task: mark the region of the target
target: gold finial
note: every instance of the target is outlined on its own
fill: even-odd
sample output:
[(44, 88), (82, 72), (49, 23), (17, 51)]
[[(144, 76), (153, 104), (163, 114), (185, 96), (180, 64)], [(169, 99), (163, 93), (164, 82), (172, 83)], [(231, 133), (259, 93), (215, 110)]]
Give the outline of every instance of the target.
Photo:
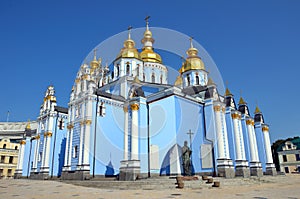
[(193, 46), (192, 39), (193, 41), (193, 37), (191, 37), (189, 38), (190, 42), (190, 48), (195, 48)]
[(247, 104), (242, 97), (240, 97), (239, 104), (239, 105), (243, 105)]
[(146, 30), (149, 30), (149, 20), (150, 16), (148, 16), (150, 15), (146, 16), (145, 20), (146, 22)]
[(247, 104), (243, 98), (242, 95), (242, 90), (240, 90), (240, 96), (241, 96), (239, 101), (239, 105), (242, 105)]
[(27, 129), (31, 129), (30, 123), (30, 119), (28, 119), (28, 122), (25, 128)]
[(131, 40), (131, 29), (134, 27), (130, 26), (128, 28), (128, 40)]
[(256, 107), (256, 108), (254, 113), (257, 114), (262, 112), (260, 110), (257, 104)]
[(231, 96), (232, 95), (229, 89), (228, 88), (227, 86), (225, 93), (225, 96)]

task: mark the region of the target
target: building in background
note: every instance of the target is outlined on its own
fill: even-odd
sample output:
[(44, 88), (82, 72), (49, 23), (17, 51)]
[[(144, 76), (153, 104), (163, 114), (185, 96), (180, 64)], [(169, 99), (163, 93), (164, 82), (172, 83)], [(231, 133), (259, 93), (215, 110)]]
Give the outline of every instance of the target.
[(232, 94), (227, 87), (225, 94), (218, 92), (217, 86), (209, 76), (204, 64), (191, 40), (186, 59), (180, 68), (176, 82), (168, 82), (168, 68), (164, 65), (161, 57), (153, 48), (154, 38), (147, 22), (144, 34), (141, 40), (143, 47), (139, 52), (129, 31), (128, 36), (111, 66), (103, 66), (95, 50), (93, 59), (81, 65), (77, 74), (71, 93), (68, 108), (57, 107), (54, 86), (49, 86), (45, 95), (38, 119), (38, 126), (37, 135), (27, 137), (21, 142), (18, 168), (16, 177), (28, 176), (43, 179), (61, 177), (65, 179), (88, 179), (92, 177), (119, 176), (119, 180), (134, 180), (139, 177), (148, 177), (158, 175), (179, 175), (183, 173), (181, 156), (183, 143), (187, 140), (192, 151), (191, 158), (191, 169), (193, 174), (215, 174), (229, 178), (236, 176), (260, 176), (264, 173), (272, 175), (276, 174), (272, 156), (269, 133), (269, 126), (265, 123), (262, 112), (256, 107), (253, 118), (245, 100), (241, 97), (237, 105)]
[[(26, 127), (28, 126), (28, 122), (0, 122), (0, 178), (7, 178), (12, 177), (14, 176), (18, 161), (18, 156), (20, 145), (21, 140), (26, 136)], [(37, 129), (37, 122), (33, 121), (31, 125), (33, 129)]]
[(9, 138), (2, 138), (0, 141), (0, 178), (10, 178), (14, 176), (15, 170), (17, 166), (18, 158), (19, 147), (19, 143), (15, 143), (11, 142)]
[[(293, 138), (289, 138), (285, 140), (280, 140), (277, 142), (273, 143), (273, 148), (274, 156), (278, 156), (274, 158), (276, 165), (278, 171), (285, 173), (299, 173), (300, 171), (300, 139), (299, 137), (295, 137)], [(277, 143), (276, 145), (274, 144)]]

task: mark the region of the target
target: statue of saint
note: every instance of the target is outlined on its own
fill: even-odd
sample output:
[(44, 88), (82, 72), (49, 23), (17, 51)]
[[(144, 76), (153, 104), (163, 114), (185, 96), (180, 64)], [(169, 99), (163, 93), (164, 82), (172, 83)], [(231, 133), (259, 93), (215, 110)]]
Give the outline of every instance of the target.
[(184, 141), (184, 146), (182, 148), (182, 159), (183, 163), (184, 175), (189, 176), (191, 176), (191, 159), (190, 161), (191, 154), (192, 152), (188, 146), (188, 142), (186, 141)]

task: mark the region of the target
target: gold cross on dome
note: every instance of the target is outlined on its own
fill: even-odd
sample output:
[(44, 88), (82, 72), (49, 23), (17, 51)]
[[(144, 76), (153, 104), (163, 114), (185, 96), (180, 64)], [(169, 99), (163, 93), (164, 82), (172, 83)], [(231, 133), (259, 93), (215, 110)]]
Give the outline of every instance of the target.
[(146, 16), (145, 20), (146, 22), (146, 26), (148, 30), (149, 23), (149, 20), (150, 16), (148, 16), (150, 15)]
[(192, 44), (193, 37), (191, 37), (189, 38), (190, 42), (190, 47), (193, 48), (193, 42)]

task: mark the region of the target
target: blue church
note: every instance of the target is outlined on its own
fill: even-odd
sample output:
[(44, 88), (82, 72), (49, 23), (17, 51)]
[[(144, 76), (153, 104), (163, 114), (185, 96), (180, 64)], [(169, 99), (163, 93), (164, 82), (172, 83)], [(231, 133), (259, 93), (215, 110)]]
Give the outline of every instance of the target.
[(168, 68), (163, 64), (161, 56), (153, 50), (154, 38), (147, 22), (142, 40), (143, 48), (139, 51), (135, 46), (135, 42), (131, 37), (130, 30), (124, 44), (111, 66), (103, 66), (94, 50), (94, 57), (89, 64), (82, 64), (77, 74), (71, 93), (68, 108), (57, 106), (55, 91), (53, 85), (48, 87), (39, 113), (37, 134), (26, 136), (21, 142), (16, 178), (27, 176), (37, 179), (57, 178), (66, 179), (79, 179), (83, 180), (92, 178), (117, 176), (121, 180), (134, 180), (139, 178), (163, 175), (183, 175), (182, 152), (183, 142), (187, 140), (192, 151), (191, 157), (192, 173), (197, 175), (206, 174), (212, 174), (229, 178), (237, 176), (250, 177), (248, 176), (276, 175), (272, 157), (269, 133), (269, 127), (265, 122), (261, 111), (256, 107), (253, 118), (244, 99), (240, 98), (238, 105), (228, 87), (225, 93), (219, 93), (216, 85), (209, 76), (204, 64), (192, 42), (186, 52), (187, 56), (179, 71), (179, 75), (174, 85), (168, 82)]

